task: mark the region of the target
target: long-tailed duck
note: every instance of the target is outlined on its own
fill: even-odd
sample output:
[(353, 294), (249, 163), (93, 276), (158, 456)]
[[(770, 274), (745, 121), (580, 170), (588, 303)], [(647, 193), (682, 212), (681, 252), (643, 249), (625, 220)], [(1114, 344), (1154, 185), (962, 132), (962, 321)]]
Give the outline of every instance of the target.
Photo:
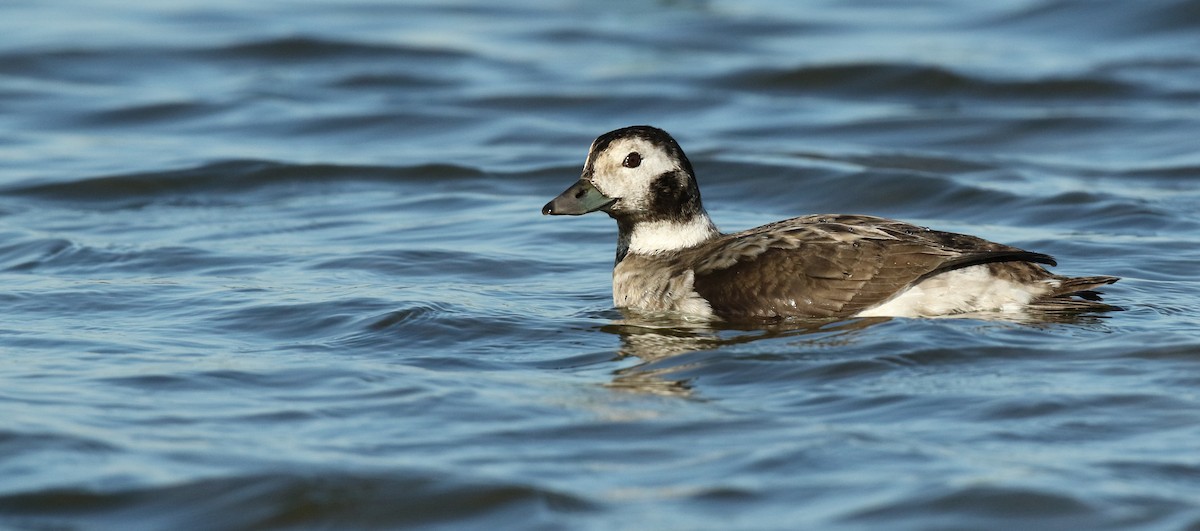
[(614, 305), (648, 312), (670, 312), (725, 320), (891, 316), (904, 317), (940, 316), (971, 312), (1082, 311), (1107, 308), (1093, 289), (1118, 281), (1112, 276), (1065, 277), (1051, 273), (1038, 264), (1057, 265), (1053, 257), (995, 243), (973, 236), (932, 230), (898, 221), (863, 215), (811, 215), (780, 221), (733, 234), (721, 234), (703, 207), (693, 168), (677, 142), (666, 131), (648, 126), (632, 126), (605, 133), (592, 142), (580, 180), (542, 208), (543, 215), (580, 215), (600, 210), (616, 220), (619, 232), (613, 279)]

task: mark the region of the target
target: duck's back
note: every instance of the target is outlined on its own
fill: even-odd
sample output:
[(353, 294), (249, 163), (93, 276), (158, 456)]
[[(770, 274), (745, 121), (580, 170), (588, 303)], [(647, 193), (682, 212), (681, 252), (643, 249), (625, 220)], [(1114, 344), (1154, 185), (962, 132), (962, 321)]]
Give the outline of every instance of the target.
[(724, 236), (680, 253), (679, 262), (692, 272), (691, 284), (695, 292), (710, 306), (713, 314), (722, 318), (841, 317), (860, 315), (929, 315), (1002, 308), (1007, 304), (1025, 304), (1052, 293), (1061, 279), (1036, 263), (1054, 264), (1053, 258), (967, 235), (937, 231), (889, 219), (854, 215), (815, 215), (791, 219)]

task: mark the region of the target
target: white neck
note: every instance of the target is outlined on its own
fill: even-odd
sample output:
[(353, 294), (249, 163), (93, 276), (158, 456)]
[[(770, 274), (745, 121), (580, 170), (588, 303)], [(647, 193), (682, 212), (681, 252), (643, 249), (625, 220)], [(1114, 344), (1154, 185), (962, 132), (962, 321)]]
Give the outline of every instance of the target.
[(686, 221), (658, 221), (637, 223), (633, 228), (630, 236), (628, 252), (634, 254), (652, 254), (675, 251), (695, 246), (719, 235), (719, 232), (706, 213), (702, 212)]

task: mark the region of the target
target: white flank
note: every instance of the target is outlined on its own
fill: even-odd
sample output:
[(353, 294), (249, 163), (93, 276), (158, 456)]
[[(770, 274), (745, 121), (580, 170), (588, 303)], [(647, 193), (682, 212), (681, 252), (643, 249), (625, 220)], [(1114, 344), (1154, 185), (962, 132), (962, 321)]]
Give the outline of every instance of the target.
[(959, 313), (996, 311), (1008, 313), (1020, 313), (1033, 298), (1048, 292), (1049, 285), (1031, 285), (1017, 283), (994, 277), (986, 265), (977, 265), (947, 272), (930, 278), (912, 287), (886, 302), (858, 313), (857, 317), (929, 317)]
[(703, 213), (685, 222), (666, 221), (644, 222), (635, 225), (630, 236), (629, 252), (635, 254), (652, 254), (675, 251), (698, 245), (718, 235), (718, 231), (708, 216)]

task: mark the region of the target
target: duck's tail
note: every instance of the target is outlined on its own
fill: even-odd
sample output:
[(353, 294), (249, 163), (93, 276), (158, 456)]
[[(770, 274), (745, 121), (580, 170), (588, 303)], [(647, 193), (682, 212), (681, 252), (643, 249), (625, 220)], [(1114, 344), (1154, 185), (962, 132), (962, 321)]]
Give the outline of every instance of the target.
[(1101, 293), (1096, 289), (1117, 282), (1120, 277), (1104, 276), (1070, 277), (1054, 276), (1058, 283), (1052, 290), (1030, 302), (1029, 308), (1036, 311), (1049, 312), (1073, 312), (1120, 311), (1124, 308), (1102, 302)]

